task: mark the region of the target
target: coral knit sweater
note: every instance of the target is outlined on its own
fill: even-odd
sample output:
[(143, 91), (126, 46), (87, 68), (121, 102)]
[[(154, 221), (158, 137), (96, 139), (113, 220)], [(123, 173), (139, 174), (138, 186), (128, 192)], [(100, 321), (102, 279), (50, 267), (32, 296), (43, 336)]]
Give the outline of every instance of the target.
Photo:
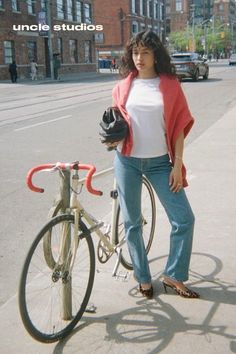
[[(176, 78), (175, 78), (162, 74), (160, 76), (160, 91), (162, 92), (164, 105), (164, 117), (166, 129), (166, 140), (169, 153), (172, 163), (175, 159), (174, 146), (179, 135), (183, 130), (184, 134), (185, 138), (190, 130), (194, 122), (194, 119), (190, 113), (186, 99), (179, 82)], [(137, 72), (135, 71), (130, 73), (127, 77), (119, 82), (114, 88), (112, 94), (115, 105), (119, 109), (129, 125), (129, 133), (123, 144), (122, 151), (122, 155), (129, 156), (131, 152), (133, 144), (133, 138), (131, 122), (130, 118), (126, 110), (126, 104), (133, 79), (137, 76)], [(182, 166), (183, 184), (185, 188), (188, 184), (186, 178), (186, 169), (184, 165)]]

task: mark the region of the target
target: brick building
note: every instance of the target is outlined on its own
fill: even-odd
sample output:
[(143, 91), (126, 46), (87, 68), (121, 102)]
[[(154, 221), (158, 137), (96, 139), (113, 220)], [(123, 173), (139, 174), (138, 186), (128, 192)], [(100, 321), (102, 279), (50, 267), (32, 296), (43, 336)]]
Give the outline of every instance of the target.
[(227, 23), (230, 25), (234, 32), (236, 20), (236, 5), (235, 0), (166, 0), (166, 28), (167, 36), (172, 31), (179, 31), (186, 28), (187, 24), (191, 25), (199, 25), (205, 21), (205, 20), (218, 21), (222, 23)]
[(171, 31), (179, 31), (185, 28), (187, 23), (189, 20), (189, 1), (187, 0), (179, 0), (181, 1), (175, 0), (176, 1), (170, 0), (166, 0), (166, 33), (167, 37), (169, 35)]
[(165, 42), (165, 11), (164, 0), (94, 0), (94, 15), (95, 23), (103, 23), (103, 31), (99, 33), (95, 34), (95, 41), (98, 54), (100, 58), (109, 58), (114, 57), (119, 58), (129, 38), (136, 33), (145, 29), (151, 29), (159, 35), (163, 42)]
[(236, 19), (236, 4), (235, 0), (215, 0), (214, 3), (214, 13), (216, 22), (218, 19), (220, 23), (227, 23), (232, 24)]
[[(34, 58), (39, 66), (39, 75), (44, 77), (51, 75), (50, 57), (48, 53), (51, 53), (51, 63), (53, 53), (60, 53), (61, 65), (60, 73), (73, 73), (89, 71), (96, 71), (96, 63), (94, 39), (94, 34), (97, 32), (94, 24), (93, 11), (93, 0), (56, 0), (52, 1), (46, 0), (0, 0), (0, 79), (9, 79), (8, 66), (15, 59), (18, 67), (18, 75), (22, 78), (30, 76), (30, 63)], [(46, 31), (39, 31), (39, 23), (49, 25), (48, 18), (51, 20), (51, 35)], [(48, 9), (49, 16), (47, 17), (46, 9)]]

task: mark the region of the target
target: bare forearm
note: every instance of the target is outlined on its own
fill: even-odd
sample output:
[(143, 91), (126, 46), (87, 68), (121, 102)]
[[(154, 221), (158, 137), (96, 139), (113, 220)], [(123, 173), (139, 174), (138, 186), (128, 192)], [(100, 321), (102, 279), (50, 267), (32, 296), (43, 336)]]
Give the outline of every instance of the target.
[(174, 167), (182, 167), (183, 152), (184, 148), (184, 134), (185, 133), (181, 132), (176, 141), (175, 146), (175, 154)]
[(182, 160), (183, 156), (184, 140), (184, 135), (182, 131), (178, 137), (175, 144), (174, 150), (174, 155), (173, 168), (170, 175), (169, 180), (170, 188), (174, 193), (179, 192), (182, 188)]

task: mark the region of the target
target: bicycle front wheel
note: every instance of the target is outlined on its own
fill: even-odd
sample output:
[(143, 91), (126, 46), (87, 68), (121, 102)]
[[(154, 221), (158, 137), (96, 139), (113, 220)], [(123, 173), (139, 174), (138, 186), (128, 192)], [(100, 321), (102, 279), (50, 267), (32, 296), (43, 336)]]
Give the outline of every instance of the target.
[[(82, 316), (86, 308), (92, 290), (95, 271), (95, 255), (94, 248), (90, 233), (85, 225), (80, 221), (78, 234), (79, 242), (73, 267), (70, 276), (69, 271), (74, 251), (73, 245), (74, 229), (74, 215), (59, 215), (50, 220), (38, 234), (27, 255), (23, 268), (20, 280), (19, 291), (19, 305), (21, 317), (25, 327), (31, 336), (42, 342), (54, 342), (68, 335)], [(51, 250), (55, 261), (55, 265), (53, 269), (46, 263), (43, 241), (46, 234), (46, 238), (49, 232), (51, 236)]]
[[(144, 241), (146, 253), (148, 254), (150, 250), (153, 241), (155, 229), (156, 221), (156, 208), (155, 199), (154, 195), (153, 190), (148, 180), (143, 176), (142, 185), (141, 204), (142, 226), (142, 233)], [(124, 224), (120, 208), (120, 204), (117, 209), (116, 221), (115, 226), (115, 244), (118, 244), (123, 239), (125, 239), (125, 233)], [(126, 241), (122, 247), (121, 262), (124, 267), (129, 270), (132, 270), (133, 268), (131, 260), (128, 249)]]

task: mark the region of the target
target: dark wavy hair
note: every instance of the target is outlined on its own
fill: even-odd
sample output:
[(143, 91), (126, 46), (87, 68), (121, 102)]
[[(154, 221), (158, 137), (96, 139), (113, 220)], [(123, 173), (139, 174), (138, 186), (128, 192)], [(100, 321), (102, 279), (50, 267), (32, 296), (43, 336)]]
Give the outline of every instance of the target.
[(171, 60), (166, 48), (164, 46), (157, 35), (157, 34), (150, 30), (144, 31), (138, 33), (128, 42), (126, 46), (124, 55), (121, 60), (121, 64), (119, 72), (122, 78), (127, 77), (129, 73), (136, 70), (132, 57), (133, 48), (140, 45), (148, 48), (153, 50), (154, 54), (155, 62), (155, 70), (157, 74), (166, 74), (175, 77), (176, 75), (175, 68), (173, 64), (171, 64)]

